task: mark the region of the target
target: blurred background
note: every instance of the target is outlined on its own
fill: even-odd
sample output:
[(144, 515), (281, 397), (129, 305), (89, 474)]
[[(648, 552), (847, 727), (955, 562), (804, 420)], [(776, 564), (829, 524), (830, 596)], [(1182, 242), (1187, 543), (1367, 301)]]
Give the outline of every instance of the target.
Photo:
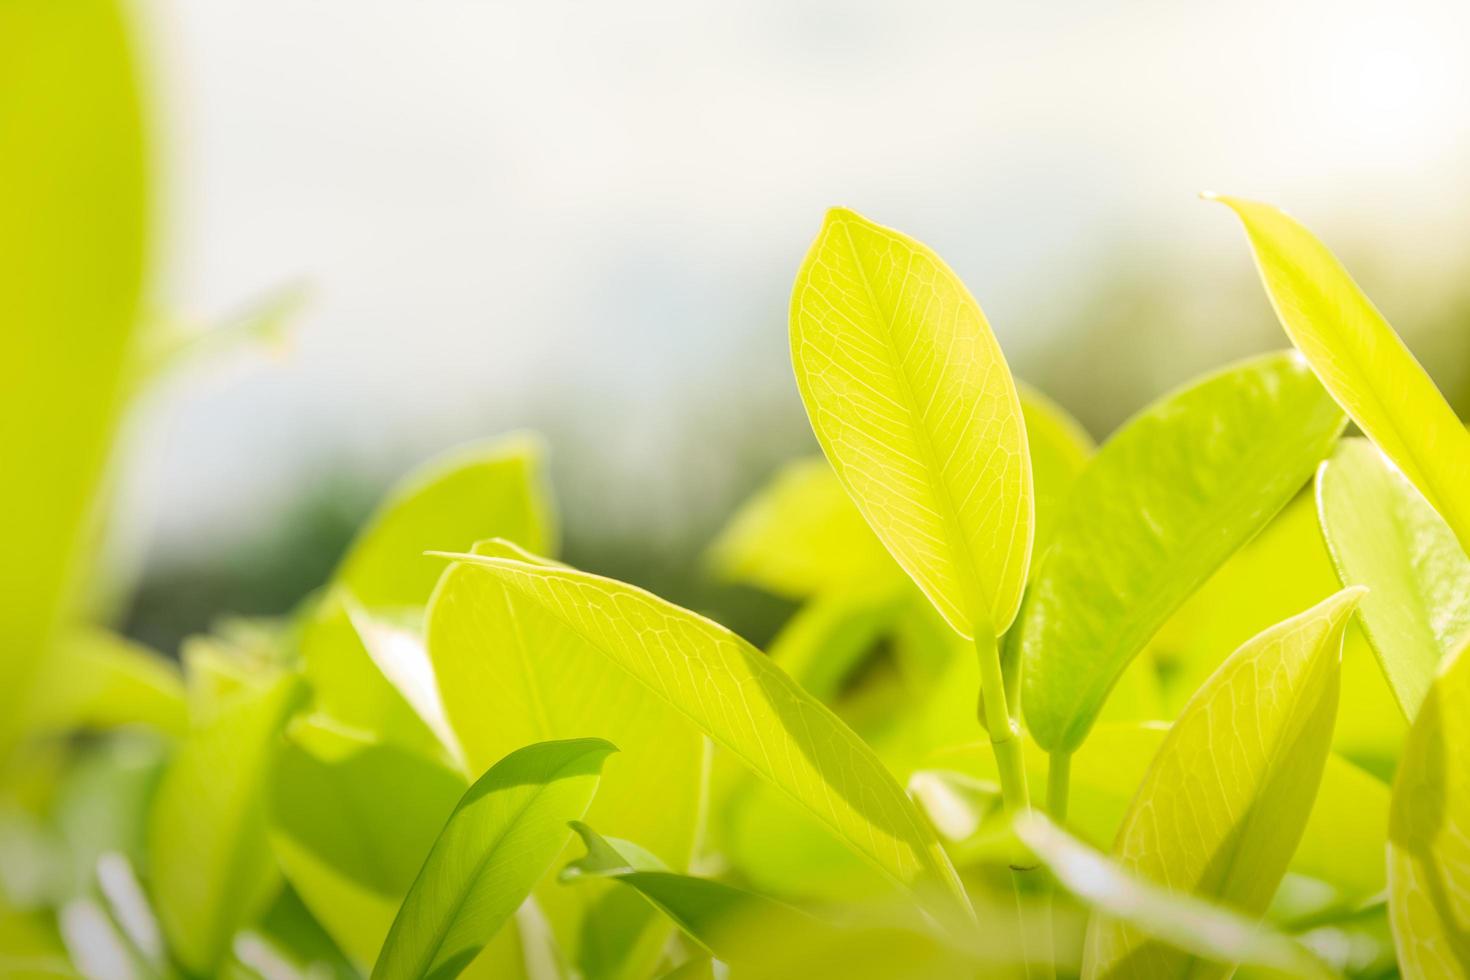
[(935, 246), (983, 305), (1016, 373), (1056, 398), (1100, 438), (1149, 399), (1197, 372), (1285, 343), (1255, 279), (1242, 233), (1225, 210), (1196, 200), (1204, 188), (1267, 199), (1296, 213), (1341, 255), (1463, 414), (1470, 405), (1470, 190), (1470, 7), (1460, 0), (1163, 3), (769, 0), (716, 6), (683, 2), (573, 3), (138, 0), (163, 226), (152, 299), (159, 315), (205, 329), (299, 294), (278, 343), (200, 361), (153, 391), (126, 431), (114, 472), (118, 512), (109, 559), (132, 585), (116, 598), (127, 631), (167, 651), (223, 613), (282, 613), (325, 578), (351, 533), (389, 483), (419, 460), (465, 440), (527, 427), (547, 438), (569, 562), (640, 583), (764, 640), (783, 612), (772, 600), (714, 587), (700, 572), (700, 551), (739, 501), (785, 460), (815, 450), (790, 373), (785, 326), (790, 283), (827, 206), (843, 203)]

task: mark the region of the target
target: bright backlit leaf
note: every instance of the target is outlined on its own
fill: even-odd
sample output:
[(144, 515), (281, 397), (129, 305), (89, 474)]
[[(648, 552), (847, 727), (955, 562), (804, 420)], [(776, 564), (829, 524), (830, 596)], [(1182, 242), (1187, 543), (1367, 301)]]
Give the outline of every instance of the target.
[[(1223, 904), (1249, 917), (1264, 914), (1306, 826), (1329, 750), (1337, 704), (1342, 633), (1363, 590), (1345, 590), (1257, 636), (1231, 655), (1184, 709), (1167, 734), (1124, 819), (1112, 851), (1123, 869), (1172, 891)], [(1136, 927), (1117, 920), (1095, 919), (1090, 928), (1084, 962), (1084, 977), (1229, 977), (1231, 966), (1203, 964), (1157, 942)]]
[(1411, 980), (1470, 977), (1470, 768), (1463, 755), (1470, 744), (1470, 655), (1461, 650), (1446, 662), (1432, 684), (1409, 735), (1393, 791), (1388, 865), (1390, 917), (1403, 975)]
[(333, 577), (365, 608), (423, 606), (443, 571), (443, 561), (424, 554), (432, 550), (464, 551), (483, 538), (500, 537), (542, 554), (554, 551), (556, 536), (554, 518), (543, 483), (543, 451), (538, 439), (518, 435), (460, 448), (418, 469), (393, 491), (358, 536)]
[(1245, 226), (1267, 293), (1287, 334), (1312, 365), (1322, 382), (1369, 438), (1373, 440), (1443, 516), (1466, 551), (1470, 549), (1470, 434), (1401, 339), (1332, 253), (1311, 232), (1285, 213), (1266, 204), (1225, 197), (1218, 199), (1236, 212)]
[[(663, 698), (617, 666), (560, 617), (476, 568), (456, 565), (446, 572), (428, 611), (428, 645), (448, 717), (460, 741), (470, 771), (477, 773), (511, 750), (534, 741), (595, 736), (607, 738), (619, 746), (619, 754), (610, 760), (587, 818), (620, 837), (639, 840), (677, 871), (687, 868), (699, 834), (705, 752), (704, 739)], [(537, 890), (538, 901), (564, 949), (575, 964), (582, 958), (583, 920), (608, 889), (565, 889), (548, 882)], [(498, 543), (483, 543), (476, 552), (532, 561), (528, 554)], [(650, 928), (669, 932), (660, 919), (631, 900)]]
[(1056, 529), (1073, 484), (1085, 468), (1097, 446), (1091, 437), (1071, 415), (1046, 396), (1022, 382), (1017, 382), (1032, 467), (1035, 502), (1035, 539), (1031, 572), (1033, 577)]
[[(1230, 971), (1223, 964), (1246, 964), (1276, 969), (1294, 977), (1330, 978), (1332, 974), (1300, 943), (1235, 912), (1203, 900), (1169, 891), (1136, 875), (1055, 826), (1039, 813), (1028, 813), (1018, 819), (1016, 832), (1072, 894), (1094, 909), (1103, 919), (1124, 923), (1180, 951), (1222, 964), (1216, 971), (1223, 977)], [(1106, 974), (1110, 976), (1160, 977), (1185, 974), (1146, 973), (1141, 961)]]
[(510, 557), (465, 556), (457, 573), (467, 585), (477, 581), (498, 587), (467, 591), (462, 599), (488, 614), (508, 601), (525, 614), (538, 610), (580, 641), (581, 648), (608, 661), (820, 821), (830, 832), (898, 884), (913, 888), (952, 913), (970, 914), (953, 869), (928, 827), (876, 755), (827, 708), (794, 683), (764, 655), (723, 627), (633, 587), (579, 571)]
[(582, 818), (595, 793), (603, 762), (616, 747), (600, 738), (539, 742), (511, 753), (488, 770), (464, 795), (433, 845), (392, 926), (372, 975), (375, 980), (447, 980), (458, 975), (511, 917), (552, 864), (569, 837), (568, 821)]
[(1032, 547), (1033, 509), (1031, 467), (1018, 394), (1002, 353), (977, 303), (957, 276), (927, 246), (840, 208), (831, 210), (798, 275), (791, 303), (791, 348), (798, 386), (817, 438), (838, 477), (880, 540), (956, 630), (968, 638), (978, 630), (1000, 634), (1014, 618), (1026, 577)]
[(1323, 532), (1343, 585), (1363, 585), (1370, 589), (1358, 608), (1364, 631), (1406, 717), (1413, 720), (1442, 658), (1459, 648), (1470, 633), (1470, 560), (1438, 513), (1374, 446), (1361, 439), (1344, 440), (1317, 477), (1317, 497)]
[(1175, 610), (1294, 496), (1338, 437), (1346, 419), (1298, 356), (1283, 352), (1251, 360), (1215, 374), (1160, 399), (1131, 420), (1105, 443), (1075, 483), (1054, 539), (1033, 582), (1019, 624), (1023, 708), (1032, 736), (1048, 751), (1070, 753), (1082, 743), (1118, 677)]
[(87, 544), (99, 486), (116, 422), (143, 291), (148, 204), (143, 123), (129, 27), (119, 2), (87, 0), (73, 3), (17, 2), (0, 5), (0, 307), (0, 364), (6, 365), (0, 389), (0, 598), (0, 757), (17, 734), (30, 686), (74, 595), (80, 550)]
[(162, 778), (151, 813), (148, 834), (149, 878), (162, 928), (176, 957), (191, 971), (207, 975), (216, 969), (228, 952), (235, 932), (260, 910), (278, 879), (269, 852), (265, 806), (266, 788), (276, 753), (278, 733), (301, 696), (300, 681), (292, 676), (282, 676), (272, 682), (235, 693), (215, 715), (181, 741)]

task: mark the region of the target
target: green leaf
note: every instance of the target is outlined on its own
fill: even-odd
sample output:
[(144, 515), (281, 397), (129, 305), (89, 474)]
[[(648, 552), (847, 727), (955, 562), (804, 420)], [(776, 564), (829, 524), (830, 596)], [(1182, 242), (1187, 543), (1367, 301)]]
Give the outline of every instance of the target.
[(1030, 733), (1047, 751), (1069, 753), (1081, 745), (1118, 677), (1178, 606), (1292, 498), (1337, 438), (1346, 420), (1299, 357), (1283, 352), (1251, 360), (1205, 378), (1152, 404), (1110, 438), (1076, 482), (1054, 540), (1033, 582), (1019, 625), (1022, 701)]
[(937, 885), (939, 906), (969, 917), (968, 905), (950, 864), (925, 823), (875, 754), (820, 702), (796, 685), (761, 653), (723, 627), (633, 587), (578, 571), (513, 558), (461, 555), (460, 581), (486, 583), (478, 597), (468, 589), (461, 599), (486, 615), (509, 600), (521, 616), (538, 610), (580, 641), (581, 648), (602, 658), (673, 709), (822, 823), (831, 833), (899, 885), (917, 889), (926, 899)]
[(877, 536), (956, 630), (968, 638), (978, 631), (999, 635), (1014, 618), (1025, 582), (1033, 538), (1032, 479), (1026, 432), (1016, 389), (1002, 353), (980, 309), (958, 277), (926, 246), (841, 208), (831, 210), (798, 275), (791, 303), (791, 348), (798, 386), (819, 442), (838, 477)]
[(725, 580), (751, 585), (777, 595), (798, 598), (855, 590), (869, 592), (902, 585), (903, 575), (860, 514), (824, 458), (806, 458), (788, 463), (757, 493), (738, 510), (710, 548), (707, 560), (715, 573)]
[(377, 742), (333, 730), (318, 723), (304, 720), (294, 723), (276, 766), (270, 789), (270, 842), (283, 871), (303, 902), (351, 960), (365, 969), (375, 962), (396, 913), (434, 841), (466, 789), (464, 778), (442, 765), (399, 746)]
[[(1035, 811), (1017, 818), (1016, 833), (1051, 870), (1067, 889), (1107, 921), (1123, 923), (1180, 951), (1220, 964), (1220, 976), (1229, 975), (1227, 964), (1245, 964), (1275, 969), (1295, 977), (1332, 977), (1331, 972), (1300, 943), (1235, 912), (1203, 900), (1164, 889), (1136, 875), (1063, 831)], [(1166, 974), (1140, 972), (1144, 961), (1138, 961), (1133, 975), (1159, 977)], [(1130, 975), (1124, 968), (1109, 975)]]
[(95, 501), (116, 423), (143, 289), (148, 216), (145, 140), (131, 38), (120, 4), (104, 0), (60, 4), (32, 0), (0, 6), (0, 189), (0, 362), (10, 366), (0, 390), (0, 539), (0, 754), (5, 755), (18, 731), (37, 668), (74, 600), (80, 563), (97, 509)]
[[(1173, 891), (1220, 903), (1246, 915), (1261, 916), (1279, 884), (1306, 825), (1329, 749), (1337, 703), (1342, 633), (1363, 590), (1349, 588), (1257, 636), (1232, 654), (1189, 703), (1165, 738), (1125, 818), (1112, 851), (1124, 869)], [(1229, 977), (1230, 966), (1209, 967), (1155, 942), (1127, 923), (1095, 919), (1089, 931), (1084, 977)]]
[(391, 493), (358, 536), (334, 575), (334, 581), (347, 588), (357, 601), (368, 608), (420, 606), (426, 602), (444, 568), (442, 561), (425, 555), (430, 550), (464, 551), (482, 538), (501, 537), (542, 554), (555, 549), (555, 519), (542, 481), (543, 450), (537, 438), (516, 434), (495, 441), (463, 447), (418, 468)]
[[(447, 746), (455, 743), (447, 732), (435, 732), (383, 669), (366, 642), (365, 631), (373, 630), (376, 620), (354, 603), (344, 588), (330, 590), (303, 618), (300, 639), (303, 672), (312, 686), (314, 709), (344, 726), (372, 733), (386, 741), (432, 755), (452, 756)], [(443, 728), (442, 710), (427, 712)], [(378, 651), (382, 660), (393, 663), (382, 648), (390, 645), (380, 642)], [(433, 694), (433, 674), (428, 670), (429, 693)], [(418, 659), (410, 655), (406, 658), (411, 665)]]
[(1074, 482), (1083, 471), (1096, 449), (1095, 442), (1082, 426), (1059, 405), (1040, 392), (1019, 381), (1017, 383), (1032, 467), (1035, 501), (1035, 539), (1031, 572), (1033, 578), (1052, 539)]
[[(1236, 553), (1170, 619), (1151, 642), (1145, 656), (1152, 660), (1165, 680), (1165, 718), (1173, 718), (1203, 682), (1216, 670), (1226, 654), (1261, 632), (1342, 587), (1325, 544), (1312, 492), (1304, 490), (1256, 537)], [(1333, 750), (1389, 782), (1408, 726), (1355, 616), (1344, 637), (1340, 703)]]
[(1363, 439), (1344, 440), (1317, 477), (1317, 497), (1323, 533), (1343, 585), (1362, 585), (1371, 589), (1358, 608), (1361, 624), (1404, 714), (1412, 721), (1429, 687), (1440, 659), (1458, 649), (1470, 631), (1470, 561), (1441, 517), (1377, 449)]
[(536, 743), (511, 753), (488, 770), (465, 794), (434, 844), (393, 923), (372, 977), (376, 979), (445, 980), (458, 975), (511, 917), (554, 861), (569, 836), (567, 823), (584, 815), (595, 793), (603, 762), (616, 748), (605, 740), (592, 738)]
[(101, 629), (79, 628), (66, 632), (57, 643), (40, 676), (27, 725), (32, 732), (59, 733), (76, 728), (111, 728), (141, 724), (171, 735), (182, 734), (188, 723), (182, 676), (174, 663), (153, 651), (113, 633)]
[(730, 966), (738, 966), (754, 952), (747, 943), (753, 935), (766, 927), (803, 933), (835, 931), (831, 926), (797, 908), (758, 894), (712, 880), (670, 872), (652, 863), (624, 842), (606, 840), (582, 822), (571, 825), (587, 847), (587, 855), (563, 869), (561, 881), (572, 882), (591, 877), (612, 879), (635, 890), (670, 919), (702, 949)]
[(274, 760), (278, 732), (302, 695), (299, 679), (287, 674), (261, 687), (248, 687), (231, 697), (209, 721), (183, 738), (164, 773), (150, 815), (148, 831), (149, 876), (162, 928), (177, 959), (192, 972), (208, 974), (221, 964), (236, 930), (262, 908), (277, 880), (266, 837), (265, 790)]
[(1470, 744), (1470, 656), (1463, 649), (1446, 661), (1432, 684), (1410, 732), (1393, 791), (1388, 866), (1390, 919), (1402, 969), (1407, 979), (1470, 977), (1470, 770), (1465, 751)]
[(1220, 198), (1244, 223), (1264, 285), (1286, 333), (1311, 364), (1326, 387), (1369, 438), (1373, 440), (1444, 517), (1464, 549), (1470, 550), (1470, 487), (1464, 477), (1470, 466), (1470, 435), (1397, 334), (1330, 251), (1301, 224), (1270, 205), (1226, 197)]
[[(476, 567), (455, 565), (446, 572), (428, 610), (428, 644), (448, 718), (459, 739), (470, 771), (477, 773), (514, 748), (534, 741), (591, 736), (605, 737), (619, 746), (619, 755), (610, 762), (587, 818), (619, 836), (640, 840), (674, 869), (684, 870), (692, 857), (700, 829), (706, 753), (704, 739), (658, 694), (620, 668), (562, 618)], [(581, 946), (585, 919), (610, 888), (570, 890), (546, 882), (535, 894), (570, 962), (590, 971)], [(630, 896), (623, 900), (657, 936), (624, 950), (630, 957), (655, 956), (670, 928)], [(534, 562), (539, 560), (505, 544), (482, 543), (475, 552)], [(645, 976), (654, 963), (629, 962), (626, 969)]]

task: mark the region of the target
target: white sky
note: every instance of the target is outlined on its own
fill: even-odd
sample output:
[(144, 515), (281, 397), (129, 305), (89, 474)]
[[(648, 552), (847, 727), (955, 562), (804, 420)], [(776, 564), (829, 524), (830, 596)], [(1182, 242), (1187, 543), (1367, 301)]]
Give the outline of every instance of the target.
[(1028, 313), (1110, 252), (1188, 253), (1236, 274), (1247, 253), (1225, 212), (1194, 200), (1204, 187), (1283, 203), (1323, 232), (1346, 227), (1406, 250), (1466, 226), (1470, 130), (1470, 3), (1248, 0), (1223, 3), (754, 2), (365, 2), (361, 0), (140, 0), (149, 26), (166, 138), (169, 236), (163, 297), (190, 313), (216, 316), (289, 279), (309, 278), (317, 293), (286, 363), (207, 375), (164, 393), (140, 426), (126, 487), (131, 506), (156, 508), (164, 548), (268, 517), (317, 455), (380, 464), (499, 429), (547, 422), (547, 404), (564, 404), (586, 442), (629, 461), (604, 473), (612, 496), (646, 495), (672, 461), (662, 449), (671, 417), (698, 393), (727, 392), (731, 416), (788, 388), (784, 308), (794, 270), (827, 205), (841, 202), (930, 242), (966, 277), (1017, 365), (1051, 339), (1028, 329)]

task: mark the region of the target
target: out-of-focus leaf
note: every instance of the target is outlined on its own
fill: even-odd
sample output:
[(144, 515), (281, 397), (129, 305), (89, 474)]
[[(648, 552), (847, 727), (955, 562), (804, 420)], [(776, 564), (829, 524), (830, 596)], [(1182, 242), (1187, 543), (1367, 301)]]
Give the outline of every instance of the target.
[(1309, 230), (1273, 206), (1234, 198), (1219, 197), (1244, 223), (1264, 285), (1283, 328), (1335, 398), (1370, 439), (1374, 441), (1443, 516), (1466, 551), (1470, 549), (1470, 487), (1464, 475), (1470, 471), (1470, 434), (1397, 334), (1330, 251)]
[(800, 598), (857, 588), (866, 591), (902, 584), (903, 575), (857, 510), (824, 458), (807, 458), (790, 463), (739, 509), (711, 547), (708, 560), (715, 573), (727, 580), (755, 586), (778, 595)]
[(358, 536), (335, 573), (334, 580), (347, 589), (366, 608), (423, 606), (444, 569), (442, 560), (424, 555), (429, 550), (465, 551), (481, 538), (502, 537), (539, 553), (554, 551), (556, 535), (553, 512), (542, 481), (543, 449), (538, 439), (525, 435), (512, 435), (488, 443), (465, 446), (419, 468), (392, 492)]
[(1412, 979), (1470, 977), (1470, 757), (1470, 656), (1463, 649), (1446, 661), (1428, 691), (1409, 735), (1393, 789), (1388, 867), (1390, 918), (1404, 976)]
[(143, 730), (117, 734), (80, 750), (65, 774), (52, 809), (52, 820), (65, 846), (72, 872), (72, 894), (79, 894), (93, 887), (99, 861), (105, 853), (123, 857), (137, 868), (144, 862), (148, 813), (168, 757), (168, 748), (161, 736)]
[(709, 879), (674, 873), (640, 859), (641, 855), (627, 854), (624, 842), (607, 841), (585, 824), (578, 822), (572, 825), (587, 849), (587, 855), (564, 868), (560, 880), (570, 882), (589, 877), (610, 879), (632, 888), (673, 921), (697, 946), (733, 967), (750, 958), (751, 949), (746, 945), (752, 929), (778, 928), (813, 933), (834, 928), (799, 909), (767, 897)]
[[(1123, 822), (1112, 852), (1124, 869), (1173, 891), (1224, 904), (1248, 916), (1264, 914), (1306, 826), (1329, 750), (1336, 708), (1342, 632), (1363, 590), (1349, 588), (1261, 634), (1237, 650), (1198, 692), (1168, 732)], [(1231, 966), (1203, 964), (1151, 940), (1135, 926), (1115, 920), (1093, 920), (1084, 961), (1084, 977), (1229, 977)]]
[(1109, 439), (1075, 483), (1054, 539), (1031, 586), (1020, 621), (1022, 703), (1031, 735), (1049, 752), (1070, 753), (1080, 747), (1117, 678), (1178, 606), (1292, 498), (1340, 434), (1345, 418), (1298, 356), (1283, 352), (1254, 359), (1214, 374), (1152, 404)]
[(537, 743), (515, 751), (491, 767), (465, 794), (439, 835), (400, 908), (372, 974), (374, 979), (447, 980), (458, 975), (511, 917), (554, 861), (569, 837), (568, 822), (583, 817), (595, 793), (603, 762), (616, 748), (605, 740), (589, 738)]
[(226, 968), (228, 976), (239, 976), (241, 980), (360, 980), (361, 975), (352, 965), (318, 924), (296, 893), (288, 887), (283, 888), (271, 906), (251, 928), (237, 936), (232, 949), (235, 959)]
[[(1165, 718), (1173, 718), (1197, 689), (1218, 667), (1226, 654), (1260, 632), (1341, 587), (1323, 538), (1312, 493), (1301, 492), (1260, 534), (1229, 559), (1211, 579), (1176, 612), (1154, 638), (1148, 651), (1164, 680)], [(1339, 709), (1333, 749), (1386, 782), (1390, 779), (1407, 726), (1391, 691), (1355, 618), (1345, 632)]]
[(265, 686), (244, 689), (219, 708), (214, 717), (182, 739), (161, 780), (150, 816), (147, 840), (150, 884), (163, 930), (177, 959), (191, 971), (207, 974), (222, 963), (237, 929), (252, 919), (270, 897), (278, 878), (268, 848), (265, 797), (280, 728), (302, 695), (299, 679), (285, 674)]
[(130, 382), (134, 389), (144, 388), (167, 374), (194, 363), (241, 349), (260, 348), (275, 355), (287, 346), (288, 332), (308, 299), (308, 290), (303, 283), (293, 283), (272, 291), (236, 314), (210, 325), (188, 324), (173, 318), (156, 320), (147, 331)]
[(0, 975), (25, 980), (75, 980), (77, 973), (69, 961), (65, 946), (51, 917), (41, 912), (25, 912), (10, 908), (0, 897)]
[(790, 619), (769, 647), (768, 654), (774, 662), (805, 690), (830, 705), (836, 698), (843, 683), (903, 610), (905, 599), (901, 596), (876, 600), (870, 597), (840, 592), (813, 598)]
[(150, 650), (113, 633), (97, 629), (76, 629), (65, 634), (58, 642), (38, 682), (27, 725), (33, 732), (57, 733), (76, 728), (112, 728), (127, 725), (145, 725), (172, 735), (182, 734), (187, 725), (187, 711), (182, 678), (175, 664)]
[(275, 767), (270, 788), (271, 846), (289, 882), (344, 953), (363, 969), (375, 962), (398, 908), (441, 829), (466, 788), (464, 779), (444, 766), (400, 746), (361, 739), (306, 720), (295, 723)]
[[(1383, 890), (1386, 873), (1381, 858), (1388, 836), (1388, 786), (1334, 753), (1327, 757), (1319, 789), (1299, 845), (1291, 859), (1290, 870), (1334, 887), (1339, 905), (1363, 901)], [(1131, 803), (1169, 729), (1164, 723), (1100, 725), (1073, 758), (1068, 823), (1070, 829), (1095, 846), (1108, 847), (1115, 838)], [(935, 753), (931, 765), (953, 768), (992, 786), (998, 777), (988, 745), (976, 743)], [(1046, 757), (1040, 750), (1028, 747), (1027, 760), (1028, 776), (1039, 783), (1045, 778)]]
[(1045, 395), (1023, 383), (1017, 382), (1031, 462), (1035, 499), (1035, 540), (1031, 573), (1033, 578), (1040, 565), (1040, 560), (1051, 541), (1073, 484), (1097, 448), (1094, 440), (1071, 415)]
[(791, 303), (791, 348), (798, 386), (817, 438), (837, 475), (879, 540), (961, 635), (1002, 633), (1015, 617), (1030, 560), (1033, 534), (1032, 476), (1019, 398), (1005, 359), (977, 303), (956, 275), (925, 245), (843, 209), (832, 209), (799, 271)]
[[(359, 625), (367, 626), (377, 621), (359, 607), (353, 616), (350, 596), (344, 589), (332, 589), (304, 617), (300, 645), (304, 674), (312, 686), (315, 710), (348, 727), (369, 732), (387, 741), (431, 755), (448, 753), (442, 736), (435, 733), (398, 687), (385, 674), (369, 649)], [(429, 670), (430, 693), (434, 695), (432, 674)]]
[(464, 555), (457, 573), (468, 586), (478, 581), (498, 587), (467, 592), (459, 601), (489, 612), (511, 597), (513, 610), (539, 610), (585, 644), (585, 650), (604, 659), (668, 705), (821, 822), (829, 831), (900, 885), (914, 889), (948, 916), (971, 914), (953, 869), (928, 827), (874, 753), (821, 703), (795, 684), (766, 657), (725, 628), (628, 585), (570, 569), (507, 557)]
[(1359, 606), (1359, 620), (1405, 716), (1412, 720), (1429, 687), (1439, 660), (1457, 649), (1470, 633), (1470, 560), (1440, 516), (1376, 448), (1361, 438), (1343, 441), (1317, 477), (1317, 498), (1323, 532), (1343, 585), (1364, 585), (1370, 590)]
[(72, 600), (80, 549), (87, 544), (98, 486), (115, 426), (140, 303), (145, 267), (147, 212), (146, 152), (131, 38), (119, 4), (106, 0), (66, 3), (25, 0), (0, 6), (0, 247), (0, 362), (8, 366), (0, 393), (0, 550), (0, 757), (7, 753), (19, 730), (35, 675)]
[[(1218, 975), (1228, 976), (1233, 963), (1268, 967), (1296, 977), (1330, 978), (1333, 974), (1300, 943), (1222, 906), (1163, 888), (1131, 872), (1063, 831), (1034, 811), (1017, 818), (1016, 833), (1054, 873), (1059, 881), (1106, 921), (1121, 922), (1180, 951), (1216, 962)], [(1183, 976), (1187, 973), (1149, 973), (1141, 962), (1120, 966), (1105, 976)]]
[[(618, 836), (640, 840), (676, 871), (686, 869), (698, 839), (706, 752), (703, 738), (658, 694), (620, 668), (556, 612), (531, 601), (505, 583), (474, 567), (456, 566), (447, 571), (428, 612), (428, 646), (446, 709), (471, 771), (477, 773), (520, 744), (556, 738), (605, 737), (619, 746), (619, 754), (610, 760), (588, 817)], [(537, 900), (571, 961), (589, 972), (593, 966), (583, 960), (584, 919), (612, 888), (564, 889), (549, 881), (536, 889)], [(650, 930), (666, 937), (672, 930), (631, 895), (614, 897)], [(501, 544), (482, 543), (475, 552), (536, 562), (524, 552)], [(647, 944), (636, 943), (624, 951), (631, 957), (656, 956), (663, 939), (651, 934)], [(645, 975), (654, 964), (629, 962), (627, 970)]]

